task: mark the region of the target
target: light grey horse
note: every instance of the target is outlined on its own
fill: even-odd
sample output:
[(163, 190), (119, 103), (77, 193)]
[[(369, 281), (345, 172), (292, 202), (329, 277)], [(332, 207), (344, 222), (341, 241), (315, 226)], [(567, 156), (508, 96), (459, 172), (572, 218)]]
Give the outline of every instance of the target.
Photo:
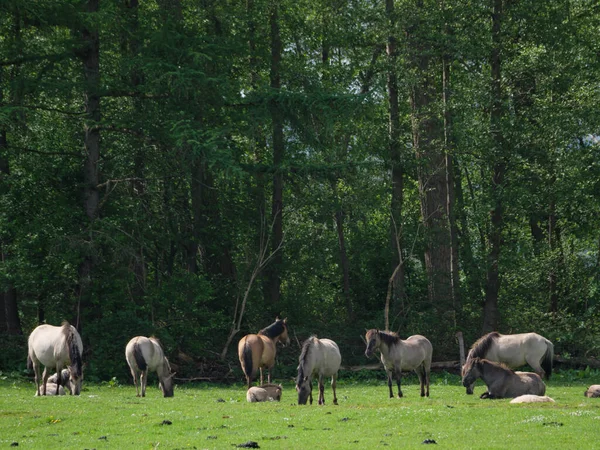
[(472, 358), (465, 365), (463, 369), (463, 377), (462, 382), (465, 387), (473, 383), (476, 379), (481, 378), (489, 389), (479, 397), (483, 399), (506, 398), (513, 398), (528, 394), (539, 396), (545, 395), (546, 387), (541, 378), (538, 374), (530, 372), (516, 372), (509, 368), (501, 364), (484, 359), (476, 358)]
[(381, 360), (388, 376), (389, 397), (393, 399), (392, 378), (393, 374), (397, 380), (398, 394), (399, 399), (403, 396), (401, 388), (401, 374), (403, 370), (406, 371), (414, 370), (417, 374), (420, 382), (421, 397), (425, 396), (429, 397), (430, 375), (433, 348), (429, 340), (423, 336), (419, 335), (414, 335), (403, 341), (396, 333), (371, 329), (366, 332), (366, 337), (367, 347), (365, 353), (367, 357), (371, 356), (375, 350), (379, 350), (381, 354)]
[(338, 347), (336, 343), (329, 339), (319, 339), (315, 336), (312, 336), (303, 343), (301, 354), (299, 360), (298, 373), (296, 383), (296, 389), (298, 393), (298, 404), (303, 405), (307, 403), (307, 398), (310, 398), (310, 405), (313, 401), (312, 394), (312, 377), (317, 375), (319, 390), (318, 405), (325, 405), (324, 394), (324, 378), (331, 377), (331, 383), (333, 394), (333, 404), (337, 405), (336, 387), (337, 383), (337, 377), (341, 362), (341, 355)]
[(141, 385), (141, 396), (145, 397), (147, 381), (148, 371), (156, 371), (159, 379), (159, 385), (163, 393), (163, 397), (173, 397), (174, 393), (173, 384), (173, 377), (175, 374), (171, 372), (171, 368), (158, 339), (151, 337), (138, 336), (131, 339), (127, 345), (125, 351), (126, 359), (133, 377), (136, 388), (137, 396), (140, 397), (140, 389), (138, 385), (138, 377)]
[[(537, 333), (527, 333), (504, 335), (497, 332), (491, 332), (478, 339), (473, 345), (468, 353), (465, 365), (473, 358), (482, 358), (492, 361), (506, 364), (509, 367), (514, 369), (528, 364), (540, 376), (549, 379), (552, 372), (554, 349), (552, 342)], [(466, 390), (467, 394), (473, 394), (473, 389), (474, 385), (467, 385)]]
[[(83, 347), (80, 335), (75, 328), (66, 321), (59, 327), (45, 324), (39, 326), (33, 330), (28, 339), (28, 367), (32, 367), (35, 373), (35, 380), (37, 388), (37, 395), (46, 395), (49, 373), (48, 369), (55, 369), (58, 374), (63, 368), (67, 365), (69, 375), (68, 382), (71, 394), (80, 395), (83, 377), (83, 370), (82, 357)], [(40, 364), (45, 366), (43, 375), (40, 375)], [(61, 386), (61, 377), (57, 376), (56, 384)], [(55, 390), (57, 396), (60, 390)], [(40, 392), (40, 381), (42, 388)]]

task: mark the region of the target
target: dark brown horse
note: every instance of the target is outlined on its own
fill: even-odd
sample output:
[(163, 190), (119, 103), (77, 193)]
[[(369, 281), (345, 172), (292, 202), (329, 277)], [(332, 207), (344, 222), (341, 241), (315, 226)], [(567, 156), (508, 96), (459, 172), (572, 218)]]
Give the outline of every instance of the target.
[(489, 390), (479, 397), (491, 399), (498, 398), (512, 398), (528, 394), (542, 396), (545, 394), (546, 387), (541, 378), (538, 374), (530, 372), (516, 372), (501, 364), (484, 359), (478, 358), (473, 358), (468, 360), (463, 369), (463, 375), (462, 384), (466, 387), (474, 383), (477, 378), (481, 378)]
[(258, 334), (252, 334), (244, 336), (238, 343), (238, 354), (240, 363), (243, 371), (246, 377), (248, 389), (252, 386), (252, 382), (258, 369), (260, 370), (260, 383), (264, 385), (263, 372), (263, 368), (268, 369), (268, 383), (271, 383), (271, 372), (275, 363), (276, 349), (276, 343), (281, 342), (287, 345), (290, 341), (289, 339), (286, 319), (281, 320), (278, 317), (275, 322), (264, 329), (260, 330)]

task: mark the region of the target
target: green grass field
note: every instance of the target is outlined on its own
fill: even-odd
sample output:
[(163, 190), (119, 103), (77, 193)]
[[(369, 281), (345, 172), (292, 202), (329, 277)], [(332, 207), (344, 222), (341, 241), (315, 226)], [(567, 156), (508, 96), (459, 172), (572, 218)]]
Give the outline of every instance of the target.
[(371, 374), (363, 381), (345, 379), (342, 372), (338, 386), (339, 406), (331, 405), (331, 389), (326, 387), (326, 406), (313, 405), (298, 406), (293, 383), (285, 383), (281, 403), (246, 403), (244, 385), (185, 384), (176, 386), (175, 398), (163, 399), (155, 383), (149, 387), (145, 398), (136, 398), (134, 385), (102, 384), (85, 384), (81, 396), (36, 397), (33, 383), (22, 379), (4, 376), (0, 382), (0, 448), (69, 449), (228, 449), (253, 440), (263, 449), (325, 449), (424, 448), (424, 440), (434, 440), (433, 448), (522, 449), (585, 449), (600, 447), (600, 399), (587, 399), (582, 394), (589, 384), (600, 384), (600, 375), (580, 376), (571, 372), (566, 374), (558, 373), (548, 385), (547, 394), (556, 400), (555, 404), (510, 405), (508, 400), (479, 400), (484, 387), (479, 380), (474, 396), (467, 396), (456, 375), (434, 374), (430, 398), (420, 398), (416, 377), (405, 377), (404, 398), (389, 399), (383, 374)]

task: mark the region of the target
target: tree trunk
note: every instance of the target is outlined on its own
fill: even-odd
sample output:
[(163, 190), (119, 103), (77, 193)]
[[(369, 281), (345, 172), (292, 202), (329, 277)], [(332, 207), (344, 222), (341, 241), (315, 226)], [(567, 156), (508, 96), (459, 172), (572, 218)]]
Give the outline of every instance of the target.
[[(279, 24), (279, 2), (274, 0), (271, 4), (270, 18), (271, 54), (270, 85), (273, 97), (269, 104), (272, 126), (273, 169), (274, 167), (272, 202), (271, 212), (273, 225), (273, 236), (272, 247), (273, 251), (281, 246), (283, 238), (283, 179), (282, 166), (285, 150), (284, 146), (283, 119), (278, 96), (281, 85), (281, 68), (282, 46)], [(282, 251), (277, 251), (275, 255), (273, 261), (268, 270), (268, 296), (274, 310), (279, 302), (281, 293), (281, 273), (283, 261)]]
[[(448, 161), (444, 146), (444, 123), (436, 105), (436, 99), (443, 100), (442, 94), (436, 81), (441, 68), (441, 61), (433, 58), (434, 49), (427, 43), (427, 33), (432, 23), (417, 22), (414, 26), (414, 33), (409, 36), (409, 46), (411, 53), (411, 60), (415, 73), (415, 81), (411, 89), (411, 106), (413, 145), (417, 158), (420, 202), (426, 242), (425, 261), (428, 283), (428, 297), (441, 328), (440, 333), (444, 342), (453, 342), (455, 333), (454, 328), (455, 319), (452, 268), (452, 241), (448, 213), (448, 201), (454, 197), (450, 191), (454, 187), (448, 184)], [(441, 351), (455, 352), (453, 345)]]
[[(92, 229), (99, 214), (99, 197), (98, 184), (99, 180), (100, 134), (99, 126), (101, 118), (100, 101), (100, 82), (99, 33), (97, 29), (84, 25), (81, 30), (82, 46), (79, 53), (83, 66), (85, 83), (84, 98), (85, 112), (84, 135), (84, 144), (85, 156), (83, 172), (83, 179), (84, 189), (83, 196), (85, 213), (88, 220), (88, 240), (86, 244), (87, 250), (78, 272), (78, 284), (76, 291), (78, 302), (76, 314), (76, 328), (82, 328), (82, 315), (91, 321), (100, 316), (100, 310), (94, 307), (91, 298), (91, 289), (93, 282), (95, 264), (93, 253), (94, 244)], [(99, 12), (99, 0), (89, 0), (86, 4), (86, 12), (91, 18)]]
[(492, 209), (490, 213), (491, 225), (488, 241), (490, 246), (488, 257), (485, 302), (483, 312), (483, 333), (487, 333), (498, 329), (500, 318), (498, 306), (498, 297), (500, 288), (499, 261), (502, 244), (502, 234), (504, 222), (502, 193), (506, 168), (505, 157), (506, 146), (502, 130), (503, 106), (501, 78), (501, 32), (503, 16), (503, 0), (492, 0), (493, 11), (492, 16), (492, 48), (490, 61), (491, 69), (491, 99), (490, 130), (492, 141), (492, 147), (493, 174), (491, 182)]
[(402, 231), (401, 226), (402, 222), (404, 170), (403, 166), (400, 139), (401, 128), (400, 121), (399, 93), (397, 75), (397, 53), (395, 9), (394, 0), (386, 0), (386, 11), (389, 29), (386, 47), (387, 57), (388, 127), (388, 144), (391, 167), (391, 224), (390, 228), (391, 240), (391, 250), (397, 260), (393, 268), (395, 275), (392, 282), (392, 292), (391, 296), (394, 302), (402, 302), (404, 295), (404, 268), (402, 254)]

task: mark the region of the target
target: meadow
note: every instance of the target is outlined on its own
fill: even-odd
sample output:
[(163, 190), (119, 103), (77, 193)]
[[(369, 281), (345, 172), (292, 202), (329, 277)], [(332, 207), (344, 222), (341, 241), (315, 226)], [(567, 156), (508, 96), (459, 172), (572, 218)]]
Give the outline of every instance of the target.
[(34, 382), (22, 377), (7, 375), (0, 376), (0, 448), (59, 449), (230, 449), (253, 440), (263, 449), (309, 449), (422, 448), (428, 445), (457, 449), (549, 449), (553, 448), (586, 449), (599, 445), (600, 399), (588, 399), (582, 395), (587, 386), (600, 383), (600, 373), (577, 371), (557, 372), (548, 385), (547, 394), (557, 401), (553, 404), (510, 405), (509, 400), (479, 400), (485, 386), (479, 380), (473, 396), (467, 396), (458, 376), (445, 373), (432, 374), (431, 398), (420, 398), (417, 378), (413, 376), (405, 377), (403, 387), (405, 397), (389, 399), (383, 372), (353, 375), (341, 373), (338, 385), (338, 407), (331, 404), (331, 388), (325, 387), (326, 406), (313, 405), (298, 406), (293, 383), (289, 380), (283, 383), (282, 402), (246, 403), (244, 384), (225, 385), (211, 384), (177, 384), (174, 398), (163, 398), (153, 376), (145, 398), (136, 398), (134, 384), (121, 384), (116, 381), (94, 384), (84, 382), (81, 396), (35, 397)]

